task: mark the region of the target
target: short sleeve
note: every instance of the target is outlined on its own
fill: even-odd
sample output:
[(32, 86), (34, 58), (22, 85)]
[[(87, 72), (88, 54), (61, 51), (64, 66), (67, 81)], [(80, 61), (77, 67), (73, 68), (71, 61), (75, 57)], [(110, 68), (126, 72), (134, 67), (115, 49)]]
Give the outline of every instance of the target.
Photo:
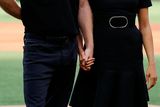
[(139, 0), (139, 8), (146, 8), (152, 6), (152, 4), (151, 0)]

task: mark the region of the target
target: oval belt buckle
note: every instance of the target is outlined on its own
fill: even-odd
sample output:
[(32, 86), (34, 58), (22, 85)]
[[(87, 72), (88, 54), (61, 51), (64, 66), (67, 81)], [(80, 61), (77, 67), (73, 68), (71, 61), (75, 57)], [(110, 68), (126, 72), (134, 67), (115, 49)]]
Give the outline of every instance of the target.
[[(109, 24), (111, 28), (123, 28), (127, 27), (128, 23), (128, 18), (125, 16), (112, 16), (109, 20)], [(112, 25), (112, 20), (115, 19), (119, 19), (120, 18), (125, 19), (126, 20), (126, 24), (122, 26), (116, 26)]]

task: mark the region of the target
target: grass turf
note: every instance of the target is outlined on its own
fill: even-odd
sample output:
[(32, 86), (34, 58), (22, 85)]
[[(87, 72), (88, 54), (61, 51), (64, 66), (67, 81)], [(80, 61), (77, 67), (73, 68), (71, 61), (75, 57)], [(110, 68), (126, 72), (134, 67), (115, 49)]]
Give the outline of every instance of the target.
[(13, 52), (15, 53), (11, 52), (7, 53), (1, 52), (0, 55), (0, 105), (10, 105), (19, 104), (23, 104), (23, 98), (22, 77), (22, 63), (21, 58), (22, 60), (22, 55), (21, 53)]
[[(23, 85), (22, 72), (23, 74), (22, 65), (22, 53), (14, 52), (1, 52), (0, 55), (0, 105), (13, 105), (24, 104), (23, 95)], [(160, 100), (160, 90), (159, 92), (160, 86), (159, 87), (160, 82), (159, 80), (156, 87), (154, 87), (150, 92), (149, 90), (150, 96), (150, 102), (148, 103), (153, 104), (160, 105), (159, 98)], [(160, 56), (156, 56), (157, 67), (157, 71), (160, 71)], [(144, 63), (145, 67), (147, 65), (147, 61), (145, 57)], [(160, 72), (158, 72), (159, 78), (160, 76)]]

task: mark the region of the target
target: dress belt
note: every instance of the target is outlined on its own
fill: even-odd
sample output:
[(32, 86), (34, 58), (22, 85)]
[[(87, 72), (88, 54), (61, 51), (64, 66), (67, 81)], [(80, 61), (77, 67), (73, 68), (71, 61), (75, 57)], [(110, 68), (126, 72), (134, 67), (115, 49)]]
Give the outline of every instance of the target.
[(95, 11), (93, 15), (94, 15), (94, 24), (97, 25), (103, 25), (110, 28), (115, 29), (120, 29), (127, 28), (135, 26), (135, 20), (136, 16), (135, 14), (131, 14), (119, 12), (120, 13), (116, 12), (112, 12), (114, 13), (108, 12), (99, 12)]

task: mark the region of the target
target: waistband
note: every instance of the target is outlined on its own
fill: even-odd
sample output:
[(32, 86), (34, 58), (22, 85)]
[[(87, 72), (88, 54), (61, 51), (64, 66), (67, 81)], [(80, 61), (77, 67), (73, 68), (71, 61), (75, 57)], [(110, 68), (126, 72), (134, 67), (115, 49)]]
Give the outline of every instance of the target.
[(35, 40), (39, 40), (49, 42), (57, 43), (58, 44), (62, 44), (70, 42), (70, 41), (75, 39), (76, 36), (74, 35), (55, 35), (57, 34), (53, 35), (41, 35), (33, 33), (25, 33), (24, 40), (25, 42), (26, 39)]
[(136, 16), (135, 14), (131, 14), (123, 12), (115, 12), (111, 13), (113, 12), (108, 12), (94, 11), (93, 16), (94, 14), (94, 24), (97, 25), (98, 25), (98, 24), (102, 26), (104, 25), (109, 28), (118, 29), (126, 28), (135, 26), (135, 20)]

